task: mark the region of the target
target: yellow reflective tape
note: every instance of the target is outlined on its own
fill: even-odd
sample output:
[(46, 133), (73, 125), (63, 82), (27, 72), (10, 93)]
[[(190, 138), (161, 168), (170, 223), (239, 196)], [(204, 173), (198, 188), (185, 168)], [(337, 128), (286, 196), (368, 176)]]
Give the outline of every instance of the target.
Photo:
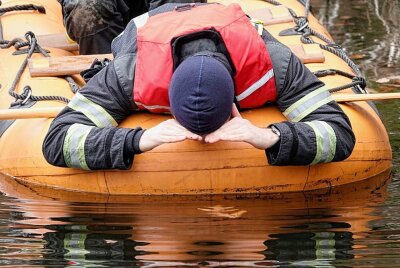
[(333, 160), (334, 157), (336, 152), (336, 148), (337, 142), (336, 135), (333, 129), (328, 123), (324, 122), (322, 122), (324, 125), (329, 135), (328, 134), (329, 140), (329, 146), (330, 148), (328, 156), (325, 162), (329, 162)]
[(316, 140), (317, 144), (316, 143), (317, 151), (314, 159), (310, 165), (315, 165), (313, 164), (319, 163), (320, 159), (321, 159), (322, 151), (322, 136), (318, 129), (319, 128), (316, 128), (312, 122), (308, 123), (309, 122), (305, 123), (308, 124), (313, 130), (316, 136)]
[(333, 99), (330, 95), (329, 97), (326, 98), (321, 100), (309, 107), (305, 110), (299, 114), (290, 121), (294, 122), (298, 122), (302, 120), (305, 117), (320, 107), (334, 100)]
[(333, 100), (327, 88), (324, 86), (306, 95), (286, 109), (283, 113), (290, 121), (294, 122), (298, 122), (311, 113), (323, 105), (333, 101)]
[(316, 258), (320, 260), (324, 259), (327, 260), (335, 259), (335, 248), (336, 242), (334, 238), (335, 234), (336, 233), (330, 232), (323, 232), (323, 234), (317, 233), (315, 235), (312, 239), (315, 240)]
[(296, 107), (301, 105), (304, 102), (323, 92), (328, 90), (326, 86), (323, 86), (309, 93), (286, 109), (284, 113), (286, 116), (286, 114), (290, 114)]
[(85, 142), (88, 135), (91, 129), (90, 127), (90, 129), (86, 129), (81, 135), (78, 142), (78, 147), (76, 150), (77, 156), (77, 160), (76, 164), (80, 166), (79, 167), (86, 170), (90, 170), (86, 162), (85, 155)]
[(117, 126), (117, 122), (115, 120), (104, 108), (97, 104), (91, 101), (84, 96), (78, 92), (72, 99), (68, 104), (69, 107), (77, 111), (81, 112), (88, 118), (98, 127)]
[(68, 167), (74, 167), (83, 169), (90, 170), (86, 162), (85, 155), (85, 142), (87, 137), (89, 133), (93, 127), (80, 124), (73, 124), (68, 130), (66, 136), (64, 140), (63, 152), (64, 156), (64, 161)]
[[(335, 260), (335, 249), (328, 249), (330, 250), (324, 249), (318, 249), (317, 247), (316, 252), (316, 259), (319, 260)], [(325, 265), (322, 267), (335, 267), (333, 266), (325, 266)], [(317, 265), (316, 267), (318, 267)]]
[(314, 159), (311, 164), (312, 165), (319, 163), (330, 162), (334, 157), (336, 150), (336, 136), (332, 127), (328, 123), (320, 121), (315, 121), (311, 122), (304, 122), (312, 128), (315, 134), (316, 138), (316, 143), (317, 150), (316, 155)]
[(73, 135), (79, 127), (79, 125), (78, 124), (74, 124), (68, 128), (66, 136), (64, 139), (63, 148), (64, 161), (68, 167), (72, 167), (71, 159), (70, 150), (71, 139)]

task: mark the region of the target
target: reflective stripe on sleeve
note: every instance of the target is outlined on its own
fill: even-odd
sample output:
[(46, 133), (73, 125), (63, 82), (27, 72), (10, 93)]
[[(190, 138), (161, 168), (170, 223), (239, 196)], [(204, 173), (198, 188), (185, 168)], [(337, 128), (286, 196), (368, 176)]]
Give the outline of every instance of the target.
[(323, 105), (328, 103), (333, 100), (327, 88), (326, 87), (322, 87), (308, 94), (293, 104), (282, 113), (291, 121), (294, 122), (298, 122), (311, 113)]
[(91, 101), (84, 96), (78, 92), (72, 99), (68, 104), (68, 106), (76, 111), (82, 112), (89, 119), (98, 127), (117, 126), (117, 122), (115, 120), (104, 108), (97, 104)]
[(237, 96), (236, 97), (237, 101), (241, 101), (250, 95), (262, 86), (267, 83), (270, 79), (274, 77), (274, 73), (273, 69), (271, 69), (262, 77), (247, 89)]
[(328, 123), (320, 121), (314, 121), (310, 122), (304, 122), (312, 128), (316, 136), (317, 148), (317, 152), (315, 157), (311, 164), (312, 165), (319, 163), (324, 163), (332, 161), (334, 157), (336, 150), (336, 136), (332, 127)]
[(64, 142), (63, 150), (64, 158), (65, 162), (68, 167), (74, 167), (83, 169), (90, 170), (86, 162), (85, 155), (85, 142), (87, 137), (93, 126), (89, 126), (81, 124), (73, 124), (68, 130)]

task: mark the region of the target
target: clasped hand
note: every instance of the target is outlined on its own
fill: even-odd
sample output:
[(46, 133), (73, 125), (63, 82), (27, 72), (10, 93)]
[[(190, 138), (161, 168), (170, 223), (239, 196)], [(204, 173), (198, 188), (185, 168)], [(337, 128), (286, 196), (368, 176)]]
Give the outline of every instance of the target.
[(254, 125), (249, 121), (242, 118), (235, 105), (233, 105), (232, 112), (232, 118), (217, 130), (207, 135), (203, 136), (198, 135), (191, 132), (182, 126), (174, 119), (170, 119), (163, 122), (152, 128), (146, 130), (140, 139), (139, 146), (142, 152), (145, 152), (165, 143), (173, 143), (183, 141), (188, 139), (191, 140), (203, 141), (207, 143), (214, 143), (220, 141), (246, 142), (259, 149), (267, 149), (274, 145), (280, 138), (268, 128), (261, 128)]

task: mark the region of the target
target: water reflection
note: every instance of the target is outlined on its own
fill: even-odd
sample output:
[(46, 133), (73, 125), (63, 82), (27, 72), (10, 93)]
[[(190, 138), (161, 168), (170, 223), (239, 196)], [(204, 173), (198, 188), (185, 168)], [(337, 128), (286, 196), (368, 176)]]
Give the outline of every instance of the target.
[(103, 231), (95, 231), (96, 227), (91, 230), (93, 226), (75, 225), (52, 226), (48, 229), (59, 229), (54, 232), (44, 233), (43, 238), (46, 242), (45, 249), (49, 252), (42, 255), (48, 261), (62, 261), (67, 264), (72, 265), (78, 265), (82, 266), (88, 264), (117, 265), (128, 264), (133, 261), (138, 259), (136, 257), (147, 253), (140, 250), (136, 250), (137, 246), (145, 245), (147, 243), (133, 241), (131, 234), (108, 233), (106, 229), (120, 229), (113, 226), (100, 226)]
[(144, 267), (169, 266), (235, 267), (299, 266), (334, 265), (338, 262), (349, 262), (352, 267), (356, 258), (358, 263), (363, 256), (357, 251), (368, 246), (364, 240), (365, 234), (371, 232), (370, 223), (381, 219), (375, 212), (377, 204), (381, 204), (387, 196), (386, 185), (389, 174), (368, 181), (323, 192), (278, 195), (248, 196), (135, 197), (94, 195), (57, 191), (39, 187), (27, 187), (7, 178), (1, 177), (1, 191), (9, 195), (3, 197), (0, 209), (4, 220), (0, 225), (0, 252), (1, 264), (55, 266), (75, 265), (81, 267), (137, 266)]
[(318, 231), (320, 230), (343, 229), (351, 229), (350, 223), (344, 222), (326, 222), (320, 223), (317, 222), (302, 226), (290, 226), (290, 228), (297, 229), (306, 229), (302, 232), (270, 234), (270, 239), (264, 242), (268, 249), (263, 252), (268, 259), (279, 260), (279, 262), (288, 262), (293, 265), (300, 266), (309, 265), (309, 266), (329, 264), (332, 261), (339, 260), (354, 259), (354, 254), (352, 253), (353, 243), (353, 233), (348, 231)]
[(360, 67), (368, 78), (374, 81), (380, 78), (392, 75), (400, 75), (400, 1), (394, 0), (312, 0), (315, 14), (324, 25), (334, 38), (337, 43), (343, 46)]
[[(370, 91), (389, 92), (398, 91), (400, 88), (400, 84), (380, 84), (373, 82), (386, 77), (400, 76), (400, 0), (312, 0), (313, 8), (316, 16), (324, 25), (331, 34), (336, 42), (344, 47), (349, 55), (360, 67), (367, 80)], [(378, 109), (388, 131), (392, 147), (393, 155), (393, 161), (395, 174), (397, 174), (400, 166), (400, 133), (399, 114), (400, 104), (399, 100), (377, 102)]]

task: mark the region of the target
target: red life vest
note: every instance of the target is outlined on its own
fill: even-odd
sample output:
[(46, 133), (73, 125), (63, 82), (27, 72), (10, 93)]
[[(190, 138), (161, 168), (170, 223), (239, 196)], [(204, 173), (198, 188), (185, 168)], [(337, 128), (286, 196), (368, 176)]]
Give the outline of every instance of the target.
[(271, 60), (264, 42), (239, 5), (233, 4), (226, 6), (218, 4), (210, 4), (208, 5), (194, 6), (190, 10), (182, 11), (175, 10), (151, 16), (143, 27), (138, 29), (137, 40), (137, 54), (133, 92), (134, 101), (140, 109), (144, 109), (154, 112), (164, 112), (169, 111), (169, 104), (168, 91), (173, 71), (173, 62), (171, 42), (174, 38), (207, 30), (214, 29), (221, 35), (230, 56), (236, 72), (234, 79), (236, 98), (241, 108), (252, 108), (262, 106), (268, 101), (274, 101), (276, 97), (276, 90)]

